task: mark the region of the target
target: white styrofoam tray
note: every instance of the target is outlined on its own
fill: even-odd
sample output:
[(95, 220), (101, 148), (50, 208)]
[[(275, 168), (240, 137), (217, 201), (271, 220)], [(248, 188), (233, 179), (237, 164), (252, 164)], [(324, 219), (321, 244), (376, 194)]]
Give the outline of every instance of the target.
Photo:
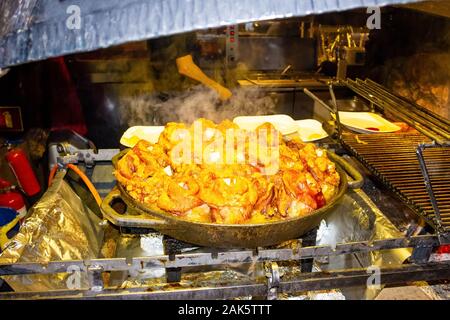
[(385, 119), (381, 116), (375, 113), (367, 112), (344, 112), (340, 111), (339, 114), (340, 122), (347, 127), (352, 130), (361, 133), (387, 133), (399, 131), (401, 128)]

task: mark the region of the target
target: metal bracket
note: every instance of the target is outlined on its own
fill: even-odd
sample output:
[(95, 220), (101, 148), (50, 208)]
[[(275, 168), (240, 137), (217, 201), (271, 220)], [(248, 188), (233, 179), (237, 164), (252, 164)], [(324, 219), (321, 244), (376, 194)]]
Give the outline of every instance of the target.
[(439, 233), (438, 236), (439, 241), (441, 245), (450, 245), (450, 234), (449, 232), (445, 232), (443, 233)]
[(91, 149), (81, 150), (77, 149), (73, 153), (69, 153), (63, 156), (57, 157), (58, 164), (66, 165), (70, 163), (72, 164), (76, 164), (79, 162), (84, 162), (87, 168), (91, 168), (95, 166), (95, 162), (106, 161), (110, 161), (121, 150), (117, 149), (101, 149), (97, 150)]
[(267, 296), (267, 300), (276, 300), (278, 295), (280, 284), (280, 278), (281, 278), (278, 264), (276, 262), (272, 262), (268, 264), (269, 273), (267, 274), (268, 278), (268, 282), (267, 283), (268, 287)]
[(342, 139), (342, 127), (339, 115), (338, 107), (333, 87), (333, 81), (331, 81), (327, 83), (330, 95), (332, 99), (332, 106), (330, 106), (309, 90), (306, 88), (303, 89), (303, 92), (323, 107), (333, 115), (334, 113), (336, 120), (336, 125), (337, 137), (340, 142)]
[(412, 262), (418, 264), (423, 264), (428, 262), (430, 258), (432, 252), (434, 248), (434, 246), (427, 243), (418, 243), (415, 248), (414, 247), (411, 257), (408, 259)]

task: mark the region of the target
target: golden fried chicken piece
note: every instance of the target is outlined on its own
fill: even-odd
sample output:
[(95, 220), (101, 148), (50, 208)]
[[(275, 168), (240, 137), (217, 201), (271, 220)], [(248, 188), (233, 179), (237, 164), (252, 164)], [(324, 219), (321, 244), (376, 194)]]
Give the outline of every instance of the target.
[(283, 143), (283, 139), (281, 133), (270, 123), (267, 122), (257, 127), (254, 132), (255, 132), (258, 137), (258, 142), (263, 144), (267, 144), (269, 146), (277, 146), (282, 144)]
[(204, 223), (209, 223), (213, 222), (212, 214), (211, 212), (211, 208), (206, 204), (201, 204), (203, 205), (194, 208), (185, 212), (182, 216), (184, 219), (195, 222)]
[(170, 162), (168, 157), (165, 153), (163, 148), (157, 144), (152, 144), (149, 142), (144, 140), (140, 140), (132, 149), (134, 153), (145, 165), (147, 167), (152, 170), (157, 171), (162, 169), (166, 167)]
[(242, 207), (224, 206), (226, 207), (213, 208), (211, 209), (212, 213), (212, 218), (213, 222), (221, 224), (242, 224), (246, 222), (250, 217), (250, 210), (246, 207)]
[(216, 126), (216, 129), (219, 131), (225, 136), (227, 130), (231, 129), (234, 130), (241, 130), (239, 126), (233, 122), (227, 119), (223, 121)]
[(199, 196), (204, 202), (213, 207), (236, 206), (253, 206), (257, 199), (257, 190), (248, 178), (236, 176), (224, 178), (216, 178), (213, 174), (209, 174), (208, 177), (204, 177), (201, 184)]
[(162, 147), (166, 151), (171, 150), (174, 146), (178, 144), (184, 139), (188, 138), (189, 131), (185, 124), (181, 123), (169, 122), (165, 127), (164, 131), (161, 133), (157, 144)]
[(207, 143), (211, 141), (216, 137), (217, 131), (216, 125), (213, 121), (202, 118), (198, 119), (191, 125), (190, 130), (192, 137), (197, 133), (196, 130), (198, 130), (198, 137), (194, 137), (199, 139), (201, 135), (201, 137), (203, 142)]
[(313, 144), (307, 143), (304, 148), (299, 151), (300, 157), (305, 161), (308, 171), (319, 184), (322, 190), (323, 196), (326, 202), (330, 201), (335, 195), (337, 191), (339, 184), (340, 179), (339, 175), (336, 171), (335, 164), (329, 160), (327, 155), (325, 151), (316, 147)]
[(244, 177), (236, 176), (221, 178), (216, 177), (213, 173), (209, 173), (202, 178), (202, 183), (200, 187), (199, 198), (205, 203), (213, 209), (213, 219), (219, 223), (242, 223), (250, 217), (251, 210), (256, 202), (258, 195), (257, 191), (250, 179)]
[(163, 191), (157, 201), (157, 206), (163, 210), (175, 213), (181, 214), (187, 211), (199, 206), (203, 203), (197, 196), (199, 189), (199, 185), (195, 181), (191, 180), (186, 177), (175, 177), (177, 178), (172, 178), (168, 185), (167, 190)]
[(115, 171), (116, 179), (123, 184), (128, 184), (131, 180), (136, 181), (141, 181), (146, 178), (151, 176), (158, 170), (153, 166), (146, 166), (142, 160), (133, 152), (128, 152), (118, 163), (117, 170)]
[(268, 209), (270, 208), (270, 205), (273, 200), (275, 192), (275, 185), (271, 179), (265, 176), (255, 174), (253, 178), (253, 183), (257, 190), (258, 194), (258, 198), (253, 208), (253, 212), (257, 214), (258, 212), (263, 214), (268, 213)]

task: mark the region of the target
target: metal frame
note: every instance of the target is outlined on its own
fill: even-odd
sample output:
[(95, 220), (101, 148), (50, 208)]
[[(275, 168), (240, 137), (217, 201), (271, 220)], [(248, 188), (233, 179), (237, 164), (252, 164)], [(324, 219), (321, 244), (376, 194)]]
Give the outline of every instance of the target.
[[(359, 269), (303, 273), (294, 279), (283, 281), (277, 262), (286, 261), (299, 261), (303, 259), (349, 254), (366, 253), (374, 251), (404, 248), (414, 248), (410, 263), (398, 267), (381, 269), (381, 284), (397, 284), (412, 281), (425, 281), (450, 279), (450, 261), (428, 263), (432, 249), (444, 244), (450, 244), (450, 233), (438, 235), (415, 236), (408, 238), (399, 238), (338, 244), (334, 247), (328, 246), (313, 246), (294, 249), (264, 249), (232, 251), (218, 251), (211, 253), (188, 253), (147, 257), (124, 258), (60, 261), (54, 261), (46, 263), (26, 263), (0, 264), (0, 276), (66, 273), (69, 266), (87, 274), (90, 288), (81, 290), (64, 290), (40, 292), (17, 292), (0, 294), (0, 299), (54, 299), (59, 298), (74, 299), (223, 299), (244, 296), (265, 296), (269, 299), (276, 299), (279, 293), (289, 293), (366, 285), (369, 274), (366, 269)], [(225, 286), (182, 289), (164, 288), (150, 286), (131, 288), (105, 288), (102, 276), (102, 272), (119, 271), (134, 271), (155, 268), (176, 268), (200, 266), (209, 266), (253, 262), (268, 263), (267, 282), (243, 283), (235, 283)]]
[[(369, 278), (373, 274), (364, 269), (355, 269), (351, 270), (327, 272), (317, 272), (305, 274), (294, 280), (276, 282), (271, 275), (265, 284), (263, 281), (253, 284), (220, 286), (214, 287), (202, 287), (190, 289), (179, 289), (167, 291), (165, 288), (139, 287), (123, 289), (119, 288), (107, 289), (100, 292), (89, 290), (72, 290), (1, 294), (0, 299), (77, 299), (81, 300), (98, 299), (133, 300), (137, 299), (144, 300), (171, 300), (190, 299), (194, 300), (205, 299), (228, 299), (249, 296), (267, 297), (269, 299), (277, 298), (277, 293), (290, 293), (360, 286), (366, 286)], [(381, 269), (380, 285), (391, 284), (400, 284), (411, 281), (430, 280), (441, 280), (450, 278), (450, 262), (445, 262), (420, 265), (406, 265), (396, 268), (389, 268)], [(277, 268), (276, 263), (271, 268)]]
[[(433, 143), (422, 143), (418, 145), (416, 152), (425, 183), (435, 215), (435, 219), (431, 223), (439, 235), (445, 231), (441, 219), (439, 207), (435, 196), (426, 164), (424, 159), (423, 152), (426, 148), (450, 147), (450, 121), (420, 106), (394, 94), (381, 85), (369, 79), (364, 80), (358, 79), (355, 80), (347, 79), (344, 81), (330, 81), (328, 84), (330, 95), (332, 99), (332, 106), (330, 106), (306, 88), (302, 91), (307, 95), (325, 108), (336, 117), (337, 138), (340, 143), (348, 147), (342, 137), (342, 126), (339, 116), (338, 108), (333, 88), (333, 84), (343, 84), (354, 92), (367, 100), (371, 105), (371, 107), (376, 106), (383, 111), (388, 111), (396, 117), (410, 125), (429, 138), (433, 139)], [(350, 150), (357, 158), (369, 168), (372, 167), (360, 155)], [(418, 212), (418, 214), (422, 216), (427, 220), (429, 219)], [(402, 196), (400, 196), (403, 200), (410, 201)], [(417, 212), (416, 208), (413, 209)]]
[(438, 233), (442, 233), (444, 229), (441, 218), (439, 206), (437, 202), (430, 177), (424, 157), (423, 153), (425, 149), (434, 148), (446, 148), (444, 147), (450, 148), (450, 142), (446, 142), (441, 144), (436, 144), (438, 143), (434, 142), (430, 144), (422, 143), (417, 147), (416, 152), (419, 162), (421, 171), (424, 178), (426, 188), (429, 195), (432, 206), (434, 211), (437, 228)]

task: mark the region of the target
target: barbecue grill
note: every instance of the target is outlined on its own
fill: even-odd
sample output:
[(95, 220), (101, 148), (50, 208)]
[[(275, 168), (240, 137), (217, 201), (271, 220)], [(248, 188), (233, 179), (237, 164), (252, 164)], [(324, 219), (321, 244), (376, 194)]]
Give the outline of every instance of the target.
[(362, 98), (367, 99), (376, 107), (385, 112), (391, 113), (393, 117), (403, 120), (417, 129), (421, 133), (362, 135), (358, 135), (346, 133), (340, 136), (343, 145), (356, 157), (370, 169), (373, 174), (401, 197), (405, 202), (409, 204), (431, 224), (436, 230), (443, 231), (449, 229), (449, 209), (448, 196), (450, 181), (450, 151), (448, 141), (450, 134), (450, 121), (390, 93), (380, 85), (370, 80), (362, 81), (358, 79), (356, 81), (348, 80), (347, 84), (349, 88), (361, 94)]
[[(60, 140), (50, 142), (48, 163), (59, 167), (51, 185), (30, 211), (30, 216), (18, 236), (0, 256), (0, 299), (270, 299), (311, 298), (310, 292), (329, 290), (349, 298), (374, 298), (385, 285), (402, 285), (416, 281), (443, 283), (450, 278), (450, 262), (440, 253), (450, 246), (450, 120), (393, 89), (392, 83), (382, 77), (387, 71), (363, 69), (378, 64), (389, 48), (368, 48), (390, 40), (387, 30), (395, 30), (395, 13), (418, 15), (398, 5), (415, 1), (404, 0), (314, 1), (254, 2), (219, 1), (212, 5), (207, 1), (73, 0), (70, 4), (81, 9), (81, 27), (67, 30), (67, 2), (25, 0), (0, 3), (0, 15), (8, 22), (0, 26), (0, 86), (12, 90), (4, 104), (24, 104), (24, 125), (64, 127), (48, 110), (58, 111), (65, 102), (83, 106), (81, 113), (70, 113), (68, 127), (85, 130), (89, 143), (85, 149)], [(329, 136), (314, 143), (341, 158), (339, 173), (351, 188), (341, 185), (338, 199), (309, 225), (289, 228), (289, 236), (271, 237), (269, 228), (258, 240), (248, 236), (242, 246), (228, 234), (228, 243), (221, 245), (220, 232), (191, 235), (188, 223), (182, 224), (182, 232), (160, 232), (151, 228), (155, 221), (145, 210), (126, 210), (127, 203), (121, 200), (112, 173), (121, 133), (133, 125), (164, 125), (169, 122), (209, 116), (215, 121), (240, 115), (287, 113), (296, 119), (313, 118), (321, 121)], [(224, 85), (234, 84), (233, 94), (246, 103), (217, 101), (213, 93), (177, 76), (175, 58), (188, 54), (189, 49), (204, 72)], [(391, 121), (403, 122), (411, 130), (391, 133), (355, 133), (340, 122), (339, 112), (348, 111), (374, 111)], [(82, 167), (102, 195), (106, 195), (102, 213), (84, 184), (67, 170), (69, 164)], [(389, 4), (381, 30), (368, 30), (366, 7)], [(62, 76), (37, 81), (36, 71), (50, 71), (63, 64)], [(369, 270), (380, 267), (379, 288), (368, 290)], [(360, 27), (343, 29), (339, 24), (347, 19)], [(449, 26), (448, 19), (434, 17), (437, 26)], [(84, 113), (87, 120), (79, 127), (74, 119)], [(72, 99), (60, 103), (50, 92)], [(1, 290), (2, 279), (12, 287), (7, 293)], [(79, 279), (80, 286), (68, 285), (70, 279)], [(68, 241), (59, 241), (62, 234), (69, 234)], [(362, 173), (366, 184), (361, 188), (359, 179)], [(60, 81), (70, 88), (61, 92)], [(338, 34), (349, 36), (344, 40), (332, 36)], [(329, 12), (355, 9), (342, 14)], [(193, 108), (211, 103), (211, 108)], [(370, 187), (377, 191), (372, 194), (366, 191)], [(383, 193), (383, 199), (377, 198), (376, 192)], [(352, 57), (345, 57), (345, 52), (354, 53)]]
[[(423, 175), (422, 166), (417, 154), (417, 147), (424, 143), (430, 143), (429, 139), (421, 134), (399, 134), (359, 135), (344, 134), (343, 139), (344, 145), (384, 183), (387, 185), (420, 214), (437, 230), (449, 230), (449, 210), (448, 195), (450, 183), (449, 163), (450, 159), (450, 149), (445, 146), (437, 146), (432, 149), (426, 149), (423, 156), (426, 166), (429, 180), (431, 184), (435, 200), (431, 198)], [(438, 209), (434, 209), (433, 201), (435, 201)]]

